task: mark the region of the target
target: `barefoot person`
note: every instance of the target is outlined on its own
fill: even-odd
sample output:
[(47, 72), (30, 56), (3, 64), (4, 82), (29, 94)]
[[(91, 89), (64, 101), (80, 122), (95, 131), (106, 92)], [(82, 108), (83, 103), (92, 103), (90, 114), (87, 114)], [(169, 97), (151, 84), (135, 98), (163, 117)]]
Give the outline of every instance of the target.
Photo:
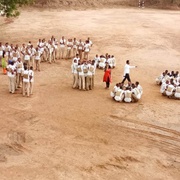
[(107, 64), (105, 68), (104, 73), (103, 82), (106, 82), (106, 89), (108, 89), (110, 85), (111, 81), (111, 70), (109, 65)]
[(122, 82), (123, 84), (127, 78), (128, 82), (131, 82), (130, 75), (130, 68), (137, 68), (137, 66), (131, 66), (129, 65), (130, 63), (129, 59), (128, 61), (127, 59), (126, 64), (124, 68), (124, 78)]

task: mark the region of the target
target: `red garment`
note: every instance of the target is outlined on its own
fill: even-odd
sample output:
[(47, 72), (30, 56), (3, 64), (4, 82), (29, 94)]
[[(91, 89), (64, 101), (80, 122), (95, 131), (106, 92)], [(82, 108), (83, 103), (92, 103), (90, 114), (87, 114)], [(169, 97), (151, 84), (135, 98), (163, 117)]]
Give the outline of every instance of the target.
[(111, 83), (112, 82), (111, 77), (111, 69), (107, 69), (104, 74), (103, 81), (104, 82), (110, 82)]

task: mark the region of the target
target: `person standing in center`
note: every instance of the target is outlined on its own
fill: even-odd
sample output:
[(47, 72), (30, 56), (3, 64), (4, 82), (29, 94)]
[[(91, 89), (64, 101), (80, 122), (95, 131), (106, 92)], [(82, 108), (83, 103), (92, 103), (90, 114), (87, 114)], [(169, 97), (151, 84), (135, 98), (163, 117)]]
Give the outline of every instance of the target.
[(123, 84), (127, 78), (128, 82), (132, 83), (131, 82), (130, 75), (130, 68), (137, 68), (137, 66), (131, 66), (129, 65), (130, 63), (128, 59), (126, 62), (126, 64), (124, 68), (124, 78), (122, 82)]
[(111, 70), (109, 65), (107, 63), (104, 71), (103, 83), (104, 82), (106, 82), (106, 89), (108, 89), (110, 85), (111, 81), (112, 83), (111, 76)]

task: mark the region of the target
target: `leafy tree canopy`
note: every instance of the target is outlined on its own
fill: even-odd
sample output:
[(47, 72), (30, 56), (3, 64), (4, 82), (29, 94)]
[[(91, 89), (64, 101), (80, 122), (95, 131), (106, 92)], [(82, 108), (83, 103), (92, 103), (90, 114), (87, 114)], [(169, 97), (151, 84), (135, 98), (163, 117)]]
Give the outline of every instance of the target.
[(27, 5), (33, 3), (34, 0), (0, 0), (0, 15), (3, 15), (7, 17), (15, 17), (19, 15), (21, 13), (18, 10), (18, 8), (24, 5)]

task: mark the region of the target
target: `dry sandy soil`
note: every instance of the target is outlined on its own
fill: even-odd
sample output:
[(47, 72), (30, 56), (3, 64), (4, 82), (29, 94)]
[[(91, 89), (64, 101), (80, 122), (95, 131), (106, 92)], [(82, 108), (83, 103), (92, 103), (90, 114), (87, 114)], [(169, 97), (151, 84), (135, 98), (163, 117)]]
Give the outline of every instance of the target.
[(117, 68), (112, 71), (113, 81), (111, 88), (118, 82), (122, 80), (123, 68), (126, 60), (130, 58), (131, 64), (139, 66), (131, 71), (131, 77), (133, 81), (139, 80), (143, 87), (144, 92), (141, 102), (134, 104), (116, 103), (110, 97), (110, 90), (104, 90), (105, 85), (102, 81), (103, 71), (97, 70), (94, 91), (85, 92), (71, 89), (72, 79), (70, 67), (71, 61), (60, 60), (55, 64), (50, 65), (45, 63), (42, 64), (42, 72), (35, 72), (35, 88), (34, 95), (30, 98), (23, 98), (19, 91), (13, 95), (8, 93), (8, 80), (6, 76), (0, 75), (0, 138), (0, 180), (123, 180), (127, 179), (138, 180), (180, 180), (180, 102), (163, 97), (159, 92), (159, 87), (155, 85), (155, 79), (164, 69), (175, 70), (180, 70), (180, 12), (174, 11), (127, 9), (119, 9), (109, 9), (78, 11), (72, 11), (46, 10), (42, 11), (34, 10), (23, 11), (20, 17), (12, 23), (7, 23), (0, 17), (0, 38), (1, 42), (22, 43), (31, 40), (35, 45), (38, 38), (49, 38), (52, 34), (59, 38), (63, 35), (67, 37), (75, 37), (84, 39), (90, 36), (94, 44), (91, 54), (92, 59), (96, 53), (101, 54), (107, 53), (114, 54), (117, 60)]

